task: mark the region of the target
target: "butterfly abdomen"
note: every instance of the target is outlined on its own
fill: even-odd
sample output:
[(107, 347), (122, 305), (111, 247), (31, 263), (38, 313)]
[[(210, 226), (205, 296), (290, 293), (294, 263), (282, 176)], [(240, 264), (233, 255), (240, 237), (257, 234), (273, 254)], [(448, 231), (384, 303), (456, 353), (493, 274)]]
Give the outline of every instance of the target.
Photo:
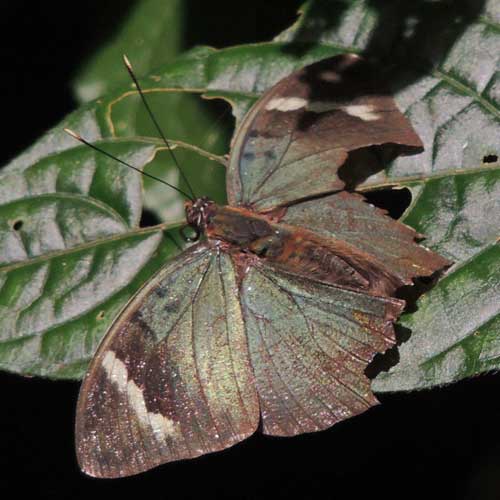
[(291, 273), (331, 284), (382, 295), (390, 295), (399, 287), (403, 285), (397, 277), (385, 271), (383, 267), (373, 262), (370, 256), (360, 255), (358, 251), (343, 241), (332, 238), (322, 238), (309, 231), (300, 228), (288, 229), (282, 228), (280, 232), (282, 253), (266, 255), (265, 258), (286, 271)]
[(319, 236), (311, 231), (297, 227), (290, 231), (282, 254), (277, 261), (289, 270), (298, 274), (332, 284), (365, 291), (379, 295), (391, 296), (397, 288), (407, 284), (405, 280), (392, 272), (381, 262), (340, 239)]

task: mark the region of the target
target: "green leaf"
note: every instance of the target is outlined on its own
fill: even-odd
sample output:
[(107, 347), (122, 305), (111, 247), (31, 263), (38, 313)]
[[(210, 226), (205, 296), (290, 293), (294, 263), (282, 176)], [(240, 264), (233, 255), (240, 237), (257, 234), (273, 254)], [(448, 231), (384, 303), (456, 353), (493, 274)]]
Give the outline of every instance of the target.
[[(58, 377), (79, 377), (103, 335), (116, 315), (135, 291), (161, 267), (166, 259), (177, 251), (170, 239), (163, 236), (166, 225), (143, 229), (138, 228), (142, 207), (142, 186), (139, 174), (86, 147), (79, 146), (56, 154), (47, 156), (30, 165), (3, 175), (0, 184), (0, 367), (9, 371)], [(101, 147), (125, 161), (141, 165), (147, 164), (157, 152), (159, 146), (143, 141), (118, 140), (100, 141)]]
[[(136, 3), (111, 40), (82, 67), (74, 82), (74, 90), (77, 97), (82, 103), (88, 102), (120, 86), (130, 86), (131, 79), (123, 64), (122, 55), (126, 54), (133, 63), (135, 73), (139, 76), (149, 74), (157, 67), (174, 59), (181, 48), (184, 28), (185, 8), (184, 3), (178, 0), (165, 1), (161, 0), (147, 0)], [(177, 96), (154, 107), (156, 117), (171, 136), (184, 136), (183, 131), (188, 130), (190, 143), (202, 145), (207, 137), (207, 129), (212, 126), (212, 120), (204, 107), (200, 105), (199, 99), (190, 99), (186, 96)], [(173, 192), (166, 194), (162, 186), (149, 179), (144, 179), (148, 193), (145, 206), (161, 219), (182, 215), (182, 198)], [(150, 126), (150, 119), (144, 113), (143, 105), (140, 99), (134, 99), (127, 102), (124, 119), (127, 130), (123, 135), (141, 135), (145, 129), (155, 135)], [(167, 156), (149, 165), (149, 172), (169, 182), (178, 182), (178, 173)], [(199, 166), (198, 170), (207, 172), (206, 178), (216, 175), (210, 168), (197, 157), (184, 157), (180, 160)], [(227, 131), (223, 131), (215, 142), (225, 143), (228, 139)], [(182, 109), (184, 119), (180, 121), (174, 118), (178, 109)]]
[(406, 390), (451, 382), (499, 367), (500, 359), (497, 344), (500, 338), (500, 247), (498, 243), (500, 212), (500, 167), (498, 163), (490, 167), (479, 168), (463, 172), (457, 171), (417, 180), (398, 183), (409, 188), (414, 199), (404, 216), (404, 221), (428, 237), (425, 244), (456, 262), (437, 286), (418, 300), (416, 312), (403, 316), (399, 323), (412, 332), (410, 339), (399, 347), (400, 361), (389, 373), (381, 373), (374, 383), (374, 389), (380, 391)]
[(401, 324), (412, 332), (410, 340), (399, 347), (401, 360), (392, 371), (379, 377), (373, 385), (376, 390), (390, 391), (395, 390), (412, 390), (451, 382), (489, 370), (498, 369), (500, 358), (500, 297), (499, 279), (500, 273), (500, 245), (492, 244), (482, 252), (456, 266), (438, 285), (420, 299), (417, 312), (403, 317)]
[(2, 269), (1, 279), (2, 291), (0, 305), (1, 330), (0, 367), (9, 371), (55, 377), (79, 377), (93, 354), (102, 336), (116, 315), (139, 286), (159, 268), (171, 250), (160, 231), (127, 234), (121, 238), (109, 238), (30, 260)]
[[(137, 76), (150, 74), (157, 67), (174, 59), (181, 48), (184, 25), (184, 3), (178, 0), (166, 2), (162, 0), (144, 0), (135, 5), (111, 41), (83, 66), (75, 81), (75, 93), (82, 103), (90, 101), (120, 86), (130, 86), (131, 79), (123, 64), (122, 57), (125, 53), (133, 64)], [(206, 139), (213, 120), (198, 98), (185, 95), (175, 95), (157, 103), (151, 98), (156, 117), (171, 137), (187, 137), (192, 144), (223, 150), (229, 138), (227, 130), (220, 130), (214, 138)], [(148, 193), (145, 199), (145, 206), (161, 219), (178, 218), (183, 214), (183, 199), (175, 192), (165, 193), (164, 186), (146, 177), (144, 181)], [(123, 136), (157, 135), (140, 99), (128, 99), (126, 106), (120, 106), (124, 118), (116, 118), (116, 123), (122, 125), (119, 134)], [(220, 181), (207, 183), (218, 187), (222, 182), (221, 171), (196, 156), (177, 153), (182, 164), (191, 164), (196, 171), (204, 172), (201, 184), (205, 187), (207, 182), (214, 178)], [(179, 181), (179, 174), (169, 155), (161, 155), (157, 161), (152, 161), (148, 168), (150, 173), (171, 183)], [(216, 198), (224, 199), (223, 189), (218, 189)], [(180, 111), (184, 120), (175, 119)]]
[[(141, 81), (154, 109), (170, 110), (159, 118), (177, 150), (192, 157), (187, 173), (196, 185), (196, 191), (224, 202), (223, 177), (225, 135), (213, 131), (211, 141), (199, 141), (200, 135), (207, 134), (209, 120), (199, 120), (200, 96), (207, 99), (222, 98), (231, 104), (237, 124), (261, 93), (293, 70), (311, 62), (343, 52), (365, 52), (377, 62), (391, 84), (400, 107), (407, 113), (426, 146), (423, 155), (398, 159), (385, 170), (365, 180), (362, 190), (390, 187), (410, 189), (413, 198), (403, 220), (427, 236), (426, 244), (456, 262), (432, 292), (423, 296), (415, 313), (407, 313), (401, 324), (413, 331), (410, 342), (401, 346), (401, 363), (374, 381), (375, 390), (405, 390), (445, 383), (498, 367), (495, 345), (499, 336), (497, 299), (500, 275), (494, 264), (498, 249), (499, 191), (499, 163), (482, 160), (498, 157), (499, 116), (498, 49), (500, 15), (495, 0), (462, 2), (452, 14), (445, 1), (414, 5), (410, 2), (385, 2), (382, 7), (366, 0), (307, 2), (297, 23), (271, 42), (217, 50), (201, 47), (157, 68)], [(37, 327), (42, 310), (29, 305), (29, 275), (35, 284), (48, 270), (35, 268), (45, 259), (57, 258), (59, 250), (45, 250), (41, 236), (46, 229), (35, 224), (33, 244), (16, 247), (14, 242), (2, 243), (15, 250), (3, 275), (2, 304), (17, 303), (18, 313), (34, 311), (32, 319), (19, 323), (0, 344), (0, 361), (6, 370), (66, 377), (81, 376), (87, 360), (105, 329), (103, 320), (95, 326), (100, 311), (82, 291), (81, 312), (72, 318), (49, 292), (40, 296), (54, 302), (46, 318), (62, 318), (52, 324), (58, 334)], [(90, 141), (105, 140), (113, 144), (127, 143), (131, 149), (124, 155), (139, 153), (146, 144), (157, 149), (162, 146), (141, 108), (137, 108), (138, 96), (130, 85), (82, 106), (6, 167), (11, 193), (17, 190), (36, 193), (42, 177), (26, 191), (25, 173), (51, 158), (59, 165), (59, 155), (85, 155), (61, 129), (69, 126)], [(146, 238), (131, 221), (137, 219), (138, 208), (134, 202), (123, 203), (129, 196), (104, 198), (105, 183), (90, 196), (77, 181), (62, 181), (61, 193), (83, 195), (87, 212), (106, 223), (107, 237), (80, 226), (76, 236), (63, 231), (60, 246), (82, 253), (88, 245), (103, 245), (113, 260), (115, 240), (129, 249), (129, 237)], [(145, 182), (145, 201), (163, 216), (176, 218), (182, 211), (182, 202), (177, 196)], [(149, 255), (154, 244), (140, 253), (133, 281), (130, 277), (122, 290), (130, 296), (161, 263)], [(11, 199), (1, 204), (4, 238), (15, 238), (19, 212), (7, 213)], [(178, 175), (164, 151), (153, 166), (174, 182)], [(174, 252), (162, 238), (153, 254), (164, 257)], [(85, 328), (69, 324), (94, 313)], [(126, 301), (125, 297), (104, 313), (112, 316)], [(111, 278), (97, 264), (92, 267), (105, 282)], [(33, 272), (14, 279), (9, 277), (25, 267)], [(108, 300), (119, 296), (109, 282)], [(70, 293), (70, 288), (62, 287), (58, 294)], [(54, 224), (61, 224), (61, 217), (53, 216)], [(119, 223), (129, 228), (120, 234)], [(88, 262), (82, 255), (76, 262)]]

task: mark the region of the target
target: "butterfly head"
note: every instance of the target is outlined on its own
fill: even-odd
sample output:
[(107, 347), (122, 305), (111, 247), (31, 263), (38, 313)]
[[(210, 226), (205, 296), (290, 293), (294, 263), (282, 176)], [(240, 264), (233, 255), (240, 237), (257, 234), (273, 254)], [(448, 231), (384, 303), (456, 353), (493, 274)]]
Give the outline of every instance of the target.
[(188, 224), (195, 229), (198, 234), (203, 233), (215, 212), (216, 208), (216, 203), (206, 197), (202, 197), (192, 201), (190, 200), (185, 202), (186, 219)]

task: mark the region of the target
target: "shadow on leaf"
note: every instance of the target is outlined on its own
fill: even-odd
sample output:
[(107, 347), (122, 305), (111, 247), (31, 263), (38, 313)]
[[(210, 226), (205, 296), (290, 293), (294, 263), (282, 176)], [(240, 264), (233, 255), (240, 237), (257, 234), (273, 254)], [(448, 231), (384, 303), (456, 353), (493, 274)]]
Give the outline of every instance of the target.
[[(397, 0), (367, 0), (365, 10), (371, 12), (376, 20), (363, 53), (365, 58), (377, 65), (382, 80), (389, 82), (392, 91), (396, 92), (429, 73), (443, 62), (455, 43), (469, 26), (479, 18), (485, 5), (485, 0), (443, 0), (439, 1), (419, 0), (412, 2), (401, 2)], [(328, 37), (328, 32), (335, 32), (343, 21), (351, 4), (340, 2), (327, 3), (316, 0), (309, 3), (304, 20), (290, 38), (291, 43), (283, 47), (283, 51), (289, 54), (303, 55), (320, 41), (320, 37)]]

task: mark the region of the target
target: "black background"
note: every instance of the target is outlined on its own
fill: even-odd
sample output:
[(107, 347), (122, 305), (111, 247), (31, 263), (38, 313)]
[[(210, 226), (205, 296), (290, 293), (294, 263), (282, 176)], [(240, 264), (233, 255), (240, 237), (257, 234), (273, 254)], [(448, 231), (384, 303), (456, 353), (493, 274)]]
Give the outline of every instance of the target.
[[(75, 459), (73, 440), (74, 413), (79, 384), (31, 379), (0, 373), (0, 495), (14, 494), (18, 497), (31, 493), (40, 498), (89, 498), (95, 494), (111, 495), (115, 498), (153, 497), (158, 498), (400, 498), (500, 499), (500, 376), (489, 374), (443, 388), (409, 394), (381, 395), (382, 404), (359, 417), (344, 422), (325, 432), (286, 439), (270, 438), (257, 435), (229, 450), (194, 460), (167, 465), (133, 478), (112, 481), (87, 478), (79, 472)], [(2, 2), (0, 9), (1, 116), (2, 120), (0, 164), (4, 164), (75, 107), (69, 83), (82, 60), (110, 35), (133, 1), (83, 2)], [(219, 47), (268, 39), (291, 23), (300, 1), (253, 1), (250, 6), (239, 2), (187, 1), (190, 12), (189, 27), (186, 31), (186, 47), (201, 43)]]

